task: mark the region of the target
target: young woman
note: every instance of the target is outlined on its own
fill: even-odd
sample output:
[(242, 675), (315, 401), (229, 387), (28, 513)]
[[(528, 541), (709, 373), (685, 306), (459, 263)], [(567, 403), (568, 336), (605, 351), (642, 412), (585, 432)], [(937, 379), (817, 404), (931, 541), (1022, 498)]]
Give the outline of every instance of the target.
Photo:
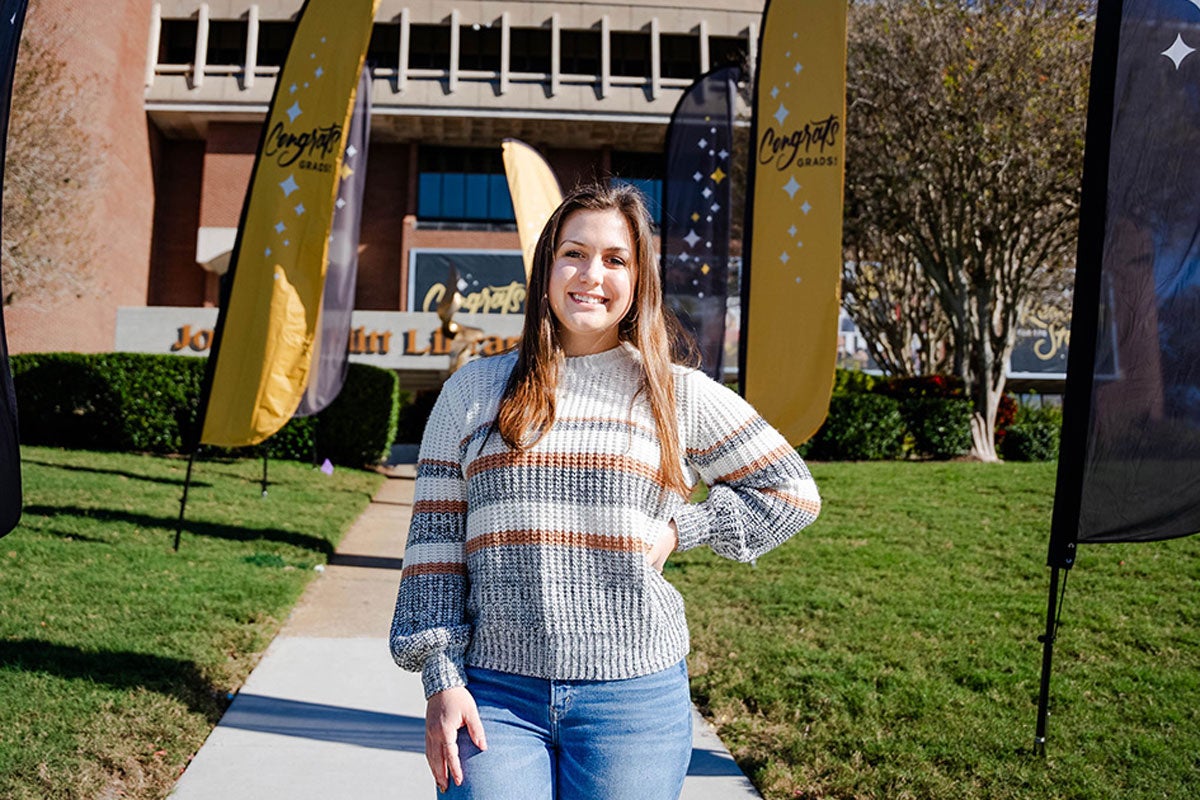
[[(673, 331), (667, 322), (649, 218), (639, 193), (630, 187), (590, 187), (575, 191), (551, 216), (536, 247), (521, 343), (515, 351), (470, 363), (447, 380), (429, 420), (421, 446), (412, 519), (390, 642), (398, 666), (422, 673), (427, 700), (426, 755), (439, 789), (453, 797), (493, 800), (675, 800), (680, 792), (691, 754), (691, 707), (684, 659), (689, 648), (682, 598), (660, 573), (670, 552), (706, 545), (722, 556), (749, 562), (815, 520), (821, 503), (810, 474), (791, 446), (738, 396), (697, 371), (672, 362)], [(711, 487), (706, 500), (689, 505), (692, 484), (699, 478)]]

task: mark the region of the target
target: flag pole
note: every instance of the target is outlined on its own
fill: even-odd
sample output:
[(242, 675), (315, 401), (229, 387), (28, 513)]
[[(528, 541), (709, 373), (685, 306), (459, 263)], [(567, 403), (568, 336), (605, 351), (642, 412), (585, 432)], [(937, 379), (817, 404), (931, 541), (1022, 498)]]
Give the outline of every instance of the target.
[[(1061, 612), (1061, 597), (1059, 593), (1059, 585), (1060, 567), (1056, 565), (1052, 567), (1049, 589), (1045, 632), (1037, 638), (1043, 645), (1043, 652), (1036, 728), (1033, 752), (1035, 756), (1045, 756), (1046, 731), (1049, 710), (1049, 694), (1053, 646), (1056, 638), (1059, 621), (1058, 616)], [(1063, 573), (1062, 591), (1065, 595), (1067, 573)]]
[(174, 542), (174, 551), (178, 552), (180, 548), (182, 527), (183, 527), (188, 495), (194, 462), (199, 447), (194, 445), (189, 457), (182, 496), (180, 502), (180, 512)]
[(263, 466), (261, 482), (261, 497), (266, 498), (268, 494), (268, 467), (269, 455), (264, 452), (263, 461)]

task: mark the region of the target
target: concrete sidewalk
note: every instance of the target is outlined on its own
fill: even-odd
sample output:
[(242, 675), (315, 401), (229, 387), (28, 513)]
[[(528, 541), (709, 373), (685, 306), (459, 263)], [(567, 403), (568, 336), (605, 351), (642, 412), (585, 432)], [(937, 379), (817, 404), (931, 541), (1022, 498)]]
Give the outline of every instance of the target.
[[(174, 800), (256, 800), (285, 797), (291, 800), (420, 800), (436, 798), (436, 789), (424, 757), (424, 699), (419, 675), (399, 670), (391, 661), (386, 640), (400, 574), (413, 493), (412, 467), (396, 467), (364, 513), (348, 532), (326, 570), (308, 588), (297, 607), (169, 796)], [(682, 800), (756, 800), (759, 796), (706, 722), (697, 713), (692, 758)]]

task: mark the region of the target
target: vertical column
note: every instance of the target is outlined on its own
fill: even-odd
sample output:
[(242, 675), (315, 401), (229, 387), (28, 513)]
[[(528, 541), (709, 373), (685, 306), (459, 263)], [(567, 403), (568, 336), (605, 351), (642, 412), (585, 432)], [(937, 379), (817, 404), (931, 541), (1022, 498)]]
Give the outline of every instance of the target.
[(659, 19), (653, 16), (650, 23), (650, 39), (651, 51), (650, 55), (651, 65), (651, 100), (656, 99), (660, 96), (661, 84), (661, 48)]
[(255, 3), (249, 6), (247, 32), (246, 53), (243, 82), (243, 89), (253, 88), (257, 66), (257, 47), (259, 35), (259, 5)]
[(410, 40), (410, 10), (406, 7), (401, 10), (399, 29), (399, 62), (397, 66), (397, 92), (402, 93), (406, 90), (409, 62)]
[(555, 96), (559, 93), (561, 68), (561, 43), (560, 38), (561, 26), (559, 14), (556, 12), (551, 15), (551, 96)]
[(711, 68), (710, 59), (709, 36), (708, 25), (706, 20), (702, 19), (699, 24), (699, 54), (700, 62), (699, 69), (701, 76)]
[(601, 99), (605, 98), (609, 95), (611, 88), (611, 25), (609, 16), (606, 14), (601, 17)]
[(460, 15), (458, 9), (452, 9), (450, 16), (450, 57), (448, 83), (448, 89), (451, 94), (455, 93), (458, 87), (459, 69), (460, 34)]
[(755, 75), (758, 64), (758, 27), (757, 23), (751, 23), (748, 28), (748, 41), (747, 50), (748, 56), (747, 73), (747, 81), (749, 86), (754, 86)]
[(510, 71), (511, 43), (510, 15), (508, 11), (504, 11), (501, 16), (500, 66), (500, 93), (505, 94), (509, 91)]
[(160, 47), (161, 31), (161, 3), (152, 3), (149, 42), (148, 40), (145, 80), (145, 88), (150, 89), (154, 82), (158, 61), (158, 55)]
[(207, 45), (209, 30), (209, 3), (200, 3), (198, 11), (198, 18), (196, 43), (193, 66), (192, 87), (198, 89), (203, 85), (205, 71), (207, 63)]

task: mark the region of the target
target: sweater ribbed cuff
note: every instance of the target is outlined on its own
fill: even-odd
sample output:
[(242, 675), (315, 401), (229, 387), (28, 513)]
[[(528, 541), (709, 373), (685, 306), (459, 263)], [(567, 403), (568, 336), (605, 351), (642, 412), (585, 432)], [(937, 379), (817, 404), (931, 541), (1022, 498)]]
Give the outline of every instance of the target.
[(678, 506), (673, 509), (671, 516), (677, 526), (678, 540), (677, 550), (682, 551), (688, 550), (703, 544), (709, 539), (710, 531), (706, 515), (700, 506), (687, 503), (681, 499)]
[(422, 671), (422, 677), (426, 699), (439, 692), (458, 686), (465, 686), (467, 682), (465, 671), (461, 657), (454, 659), (444, 651), (440, 651), (431, 655), (426, 661)]

